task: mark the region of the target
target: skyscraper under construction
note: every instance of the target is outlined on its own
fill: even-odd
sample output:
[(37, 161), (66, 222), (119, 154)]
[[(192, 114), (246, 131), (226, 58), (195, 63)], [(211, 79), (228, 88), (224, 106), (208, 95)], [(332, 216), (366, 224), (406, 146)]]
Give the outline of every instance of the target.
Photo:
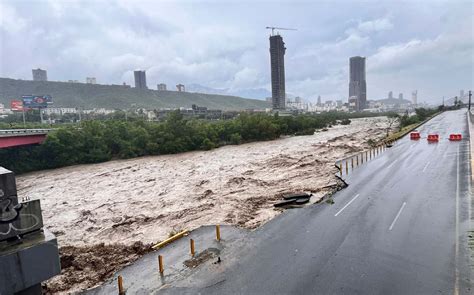
[(285, 95), (285, 82), (284, 59), (284, 55), (286, 50), (285, 45), (281, 36), (277, 33), (276, 35), (271, 34), (270, 39), (270, 47), (271, 69), (272, 95), (272, 106), (274, 110), (284, 110), (286, 102)]

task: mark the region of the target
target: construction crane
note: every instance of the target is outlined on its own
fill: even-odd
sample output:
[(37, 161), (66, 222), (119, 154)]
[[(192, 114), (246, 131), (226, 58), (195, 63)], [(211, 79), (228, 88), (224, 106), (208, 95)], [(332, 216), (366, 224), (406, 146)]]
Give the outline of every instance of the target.
[(267, 26), (266, 29), (271, 29), (272, 31), (272, 36), (274, 35), (274, 31), (275, 29), (280, 30), (291, 30), (295, 31), (298, 29), (291, 28), (287, 28), (273, 27)]

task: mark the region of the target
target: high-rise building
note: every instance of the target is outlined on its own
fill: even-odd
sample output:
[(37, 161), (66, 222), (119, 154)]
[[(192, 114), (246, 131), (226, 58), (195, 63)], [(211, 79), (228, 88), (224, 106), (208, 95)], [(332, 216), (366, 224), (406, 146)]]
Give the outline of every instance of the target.
[(398, 96), (399, 100), (403, 100), (403, 93), (399, 93), (399, 98)]
[(322, 105), (321, 100), (321, 96), (319, 95), (317, 99), (317, 106), (321, 106)]
[(389, 91), (388, 95), (388, 99), (393, 99), (393, 92), (391, 91)]
[(39, 68), (37, 69), (32, 69), (33, 81), (47, 81), (47, 71)]
[(157, 90), (162, 91), (166, 91), (167, 89), (167, 85), (163, 83), (161, 83), (157, 85)]
[(96, 78), (94, 77), (86, 77), (86, 83), (89, 84), (96, 84)]
[(269, 39), (270, 41), (270, 49), (271, 71), (272, 93), (272, 106), (274, 110), (284, 110), (286, 103), (285, 81), (284, 58), (286, 49), (282, 37), (278, 34), (274, 35), (271, 35)]
[(412, 103), (413, 105), (417, 105), (417, 90), (414, 90), (412, 93)]
[(138, 70), (134, 72), (135, 88), (146, 89), (147, 89), (146, 76), (146, 75), (145, 71)]
[(358, 101), (357, 105), (358, 109), (356, 110), (361, 110), (366, 108), (367, 95), (366, 94), (367, 90), (366, 89), (366, 84), (365, 57), (356, 56), (350, 58), (350, 74), (349, 93), (349, 97), (357, 97)]
[(181, 84), (177, 84), (176, 87), (177, 91), (180, 92), (185, 92), (185, 85)]

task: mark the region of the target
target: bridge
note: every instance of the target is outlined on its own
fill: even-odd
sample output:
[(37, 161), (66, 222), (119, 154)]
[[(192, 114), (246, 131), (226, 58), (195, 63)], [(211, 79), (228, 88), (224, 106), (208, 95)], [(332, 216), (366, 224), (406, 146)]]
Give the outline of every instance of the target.
[(0, 148), (6, 148), (37, 144), (41, 144), (45, 139), (47, 134), (52, 129), (6, 129), (4, 130), (0, 130)]

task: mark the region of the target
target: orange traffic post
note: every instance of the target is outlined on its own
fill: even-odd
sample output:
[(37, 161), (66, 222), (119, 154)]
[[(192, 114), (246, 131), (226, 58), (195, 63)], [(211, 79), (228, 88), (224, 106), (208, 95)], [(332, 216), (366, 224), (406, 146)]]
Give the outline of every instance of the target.
[(355, 158), (351, 157), (351, 165), (352, 171), (354, 168), (354, 159)]
[(346, 166), (345, 164), (346, 171), (346, 175), (348, 175), (348, 163), (347, 158), (345, 162)]
[(162, 276), (164, 272), (163, 258), (162, 255), (160, 255), (158, 256), (159, 268), (159, 272)]
[(125, 294), (123, 286), (123, 279), (121, 275), (119, 275), (118, 278), (118, 283), (119, 295), (123, 295)]
[[(216, 239), (219, 243), (221, 239), (220, 232), (220, 225), (216, 225)], [(341, 173), (342, 175), (342, 172)]]
[(364, 154), (362, 151), (361, 156), (361, 164), (365, 163), (364, 162)]
[(359, 164), (359, 153), (356, 157), (356, 166), (360, 165)]
[(192, 239), (190, 239), (190, 246), (191, 256), (194, 257), (195, 253), (195, 249), (194, 240)]
[(339, 169), (340, 175), (342, 178), (342, 163), (339, 163)]

